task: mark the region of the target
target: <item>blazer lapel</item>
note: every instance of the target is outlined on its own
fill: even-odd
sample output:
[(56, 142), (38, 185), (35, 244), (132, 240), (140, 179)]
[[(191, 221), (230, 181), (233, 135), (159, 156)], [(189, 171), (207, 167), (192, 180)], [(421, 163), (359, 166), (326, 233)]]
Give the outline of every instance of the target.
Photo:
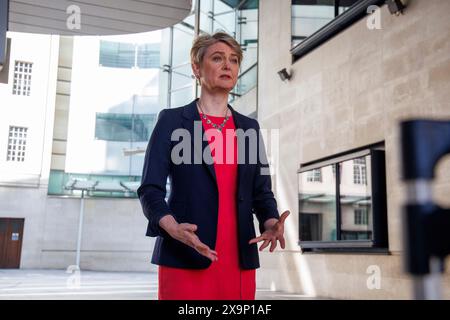
[[(241, 181), (242, 181), (246, 169), (245, 162), (248, 157), (246, 153), (249, 149), (245, 144), (245, 138), (242, 137), (242, 135), (237, 135), (237, 141), (238, 147), (237, 145), (238, 158), (245, 159), (243, 164), (242, 161), (238, 161), (237, 170), (238, 170), (237, 175), (238, 175), (237, 182), (238, 183), (237, 188), (238, 197), (241, 197), (240, 192)], [(245, 132), (246, 128), (240, 114), (238, 114), (230, 105), (229, 107), (233, 116), (236, 129), (241, 129)], [(239, 155), (245, 154), (242, 158)]]
[[(202, 140), (205, 135), (205, 131), (201, 122), (200, 116), (197, 110), (196, 103), (198, 99), (196, 99), (188, 105), (183, 109), (183, 127), (189, 131), (194, 152), (194, 157), (197, 157), (197, 159), (201, 159), (201, 163), (206, 166), (212, 177), (216, 183), (217, 183), (214, 165), (211, 160), (210, 163), (205, 162), (203, 158), (203, 149), (206, 155), (210, 155), (212, 160), (211, 151), (207, 140)], [(201, 128), (201, 136), (195, 137), (195, 132), (194, 127), (195, 121)], [(200, 133), (200, 130), (197, 130), (197, 133)], [(197, 139), (197, 143), (193, 142)], [(199, 141), (201, 141), (201, 147), (200, 145)]]

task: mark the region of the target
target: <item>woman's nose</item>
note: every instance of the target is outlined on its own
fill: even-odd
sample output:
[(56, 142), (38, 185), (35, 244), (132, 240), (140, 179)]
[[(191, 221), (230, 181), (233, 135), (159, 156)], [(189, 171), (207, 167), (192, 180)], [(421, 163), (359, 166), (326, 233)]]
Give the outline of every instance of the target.
[(229, 61), (225, 59), (223, 64), (223, 68), (230, 69), (230, 62)]

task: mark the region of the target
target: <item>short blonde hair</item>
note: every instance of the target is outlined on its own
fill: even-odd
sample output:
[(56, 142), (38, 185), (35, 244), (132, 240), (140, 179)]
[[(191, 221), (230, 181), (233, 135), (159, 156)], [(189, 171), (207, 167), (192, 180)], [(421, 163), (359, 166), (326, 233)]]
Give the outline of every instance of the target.
[(218, 42), (223, 42), (232, 48), (238, 56), (238, 61), (240, 65), (243, 58), (243, 54), (242, 49), (238, 42), (234, 38), (228, 34), (224, 32), (220, 31), (213, 34), (209, 34), (205, 33), (198, 36), (194, 39), (190, 54), (191, 58), (191, 62), (199, 65), (203, 62), (203, 59), (208, 48)]

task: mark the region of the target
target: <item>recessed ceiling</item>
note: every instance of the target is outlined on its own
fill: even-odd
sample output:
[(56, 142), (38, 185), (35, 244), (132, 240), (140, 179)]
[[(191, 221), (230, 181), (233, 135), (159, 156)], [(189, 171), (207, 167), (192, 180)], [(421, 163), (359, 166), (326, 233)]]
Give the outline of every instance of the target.
[(20, 32), (67, 35), (113, 35), (146, 32), (165, 28), (177, 24), (187, 17), (192, 11), (192, 0), (86, 0), (78, 1), (56, 0), (9, 0), (8, 30)]

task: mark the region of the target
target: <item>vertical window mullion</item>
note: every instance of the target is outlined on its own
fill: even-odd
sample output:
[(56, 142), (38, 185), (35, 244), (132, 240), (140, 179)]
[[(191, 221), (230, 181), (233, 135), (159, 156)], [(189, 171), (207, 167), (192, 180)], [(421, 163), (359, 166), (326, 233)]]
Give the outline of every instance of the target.
[(334, 14), (336, 18), (339, 14), (339, 2), (340, 2), (339, 0), (335, 0), (334, 3)]
[(336, 239), (337, 241), (341, 240), (341, 215), (340, 194), (340, 170), (339, 163), (336, 163), (332, 165), (335, 166), (336, 174), (336, 225)]
[(138, 44), (134, 44), (134, 67), (137, 68), (138, 68), (138, 52), (139, 48)]

